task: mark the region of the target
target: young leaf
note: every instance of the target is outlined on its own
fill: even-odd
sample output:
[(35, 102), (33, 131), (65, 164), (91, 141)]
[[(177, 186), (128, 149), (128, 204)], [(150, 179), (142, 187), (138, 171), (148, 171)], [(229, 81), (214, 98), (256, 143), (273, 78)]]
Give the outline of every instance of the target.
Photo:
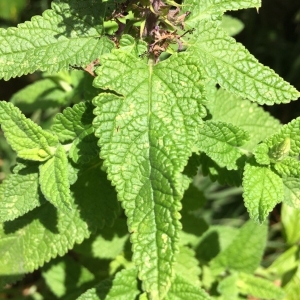
[(86, 65), (97, 58), (102, 54), (110, 51), (114, 46), (113, 42), (106, 37), (99, 38), (103, 33), (103, 19), (105, 15), (107, 2), (89, 0), (58, 0), (52, 2), (52, 10), (45, 11), (42, 16), (34, 16), (31, 21), (19, 24), (17, 28), (0, 29), (0, 51), (1, 55), (0, 64), (0, 78), (7, 80), (14, 77), (33, 72), (37, 70), (56, 72), (63, 69), (68, 69), (70, 65)]
[(8, 142), (20, 158), (38, 161), (44, 161), (48, 159), (52, 156), (54, 151), (50, 147), (55, 147), (58, 143), (57, 137), (50, 133), (45, 131), (39, 126), (29, 119), (24, 116), (19, 109), (12, 104), (4, 101), (0, 101), (0, 123), (5, 133), (6, 138)]
[(250, 296), (250, 295), (256, 298), (264, 299), (268, 300), (278, 300), (282, 299), (285, 295), (284, 291), (273, 283), (266, 279), (257, 277), (251, 274), (240, 273), (239, 276), (239, 280), (237, 281), (237, 285), (241, 293), (245, 295)]
[(124, 269), (119, 271), (113, 280), (108, 279), (101, 282), (98, 286), (87, 291), (76, 300), (122, 300), (137, 299), (137, 297), (141, 292), (139, 288), (137, 277), (137, 272), (135, 268), (130, 269)]
[(255, 149), (254, 148), (254, 153), (255, 159), (258, 164), (265, 165), (270, 165), (271, 161), (270, 162), (269, 152), (269, 148), (267, 144), (265, 143), (259, 143)]
[(250, 151), (260, 142), (268, 137), (281, 128), (280, 122), (265, 111), (255, 103), (248, 101), (228, 92), (221, 88), (215, 94), (215, 96), (210, 98), (206, 105), (212, 115), (212, 120), (215, 121), (229, 122), (245, 130), (250, 136), (250, 140), (242, 147)]
[(66, 153), (62, 145), (59, 145), (56, 150), (52, 158), (43, 164), (40, 165), (40, 184), (42, 192), (47, 200), (51, 202), (53, 205), (59, 209), (70, 209), (71, 205), (70, 188), (68, 177), (68, 162)]
[(97, 144), (98, 139), (94, 136), (94, 129), (92, 125), (92, 121), (94, 117), (93, 112), (94, 106), (89, 102), (82, 102), (75, 105), (71, 108), (65, 109), (62, 114), (57, 114), (54, 120), (54, 124), (52, 128), (56, 133), (58, 137), (61, 142), (68, 142), (73, 141), (69, 151), (69, 155), (72, 160), (76, 163), (86, 163), (90, 161), (94, 158), (99, 155), (99, 148)]
[(237, 10), (247, 8), (255, 7), (257, 8), (261, 6), (261, 0), (231, 0), (227, 1), (213, 0), (206, 0), (202, 1), (194, 0), (184, 0), (184, 9), (188, 11), (192, 8), (192, 12), (186, 23), (191, 27), (195, 27), (195, 25), (199, 20), (206, 19), (217, 20), (215, 19), (223, 15), (225, 11), (230, 10)]
[(234, 170), (238, 169), (237, 160), (242, 156), (242, 152), (237, 148), (240, 146), (248, 139), (248, 134), (243, 130), (229, 123), (220, 122), (206, 121), (200, 131), (200, 137), (197, 145), (199, 148), (199, 150), (204, 152), (215, 161), (221, 167), (225, 167), (229, 170), (235, 169)]
[(260, 64), (255, 57), (250, 54), (243, 46), (230, 37), (219, 27), (213, 22), (207, 20), (203, 20), (194, 24), (196, 29), (189, 42), (190, 46), (188, 51), (200, 58), (202, 67), (209, 78), (213, 78), (220, 86), (233, 93), (242, 97), (258, 103), (272, 105), (275, 103), (287, 103), (300, 97), (300, 93), (296, 89), (286, 82), (271, 69)]
[(39, 189), (38, 182), (38, 169), (36, 165), (29, 165), (24, 168), (6, 178), (0, 185), (0, 201), (1, 205), (0, 210), (0, 221), (2, 222), (12, 220), (22, 215), (38, 206), (45, 201)]
[(272, 211), (276, 204), (283, 200), (283, 186), (282, 179), (268, 167), (253, 165), (247, 162), (244, 172), (243, 177), (243, 182), (244, 192), (243, 194), (245, 205), (252, 219), (259, 222), (263, 222), (267, 217), (269, 212)]
[(203, 100), (203, 87), (201, 83), (202, 78), (198, 62), (184, 53), (173, 55), (168, 59), (156, 65), (147, 64), (126, 52), (115, 51), (103, 59), (103, 64), (99, 69), (99, 74), (94, 83), (97, 87), (108, 88), (124, 96), (117, 96), (113, 94), (101, 94), (94, 99), (96, 117), (94, 123), (96, 136), (100, 138), (101, 155), (108, 169), (109, 178), (116, 187), (120, 199), (128, 217), (128, 223), (134, 254), (133, 258), (138, 268), (139, 276), (144, 282), (144, 288), (155, 298), (161, 299), (169, 288), (173, 272), (172, 267), (177, 246), (178, 232), (180, 228), (179, 217), (180, 200), (189, 181), (183, 181), (181, 173), (192, 153), (192, 148), (198, 138), (199, 128), (202, 122), (201, 117), (205, 116), (205, 110), (202, 104)]
[[(259, 225), (250, 220), (241, 228), (239, 233), (228, 247), (217, 256), (212, 262), (212, 268), (217, 269), (221, 267), (242, 272), (250, 273), (254, 272), (259, 265), (263, 254), (267, 239), (267, 228), (266, 224)], [(245, 245), (249, 245), (246, 248)]]
[(298, 118), (285, 125), (281, 127), (279, 133), (273, 135), (264, 141), (270, 148), (270, 155), (277, 161), (281, 160), (288, 155), (293, 156), (298, 156), (300, 152), (300, 118)]

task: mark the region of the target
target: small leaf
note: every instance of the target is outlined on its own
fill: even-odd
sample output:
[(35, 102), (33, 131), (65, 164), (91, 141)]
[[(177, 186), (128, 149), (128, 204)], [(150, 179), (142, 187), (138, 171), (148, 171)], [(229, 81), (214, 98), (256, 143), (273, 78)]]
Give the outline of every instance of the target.
[(218, 291), (222, 296), (223, 297), (222, 300), (232, 300), (237, 298), (239, 292), (236, 283), (238, 279), (238, 275), (237, 273), (233, 273), (233, 274), (224, 278), (218, 285)]
[(265, 165), (270, 165), (271, 161), (270, 160), (269, 153), (269, 149), (268, 145), (264, 143), (260, 143), (254, 150), (254, 153), (255, 159), (258, 164)]
[[(220, 252), (218, 256), (215, 257), (211, 264), (211, 268), (217, 269), (221, 267), (242, 272), (250, 273), (254, 272), (259, 265), (263, 255), (266, 244), (267, 238), (267, 228), (266, 224), (261, 225), (257, 224), (250, 220), (242, 226), (238, 234), (228, 247), (224, 251)], [(245, 247), (246, 244), (249, 247)]]
[(203, 20), (193, 25), (196, 29), (189, 42), (190, 47), (187, 51), (200, 58), (202, 67), (208, 77), (214, 79), (220, 86), (233, 93), (242, 97), (261, 104), (266, 104), (270, 105), (283, 103), (287, 103), (300, 97), (300, 93), (295, 88), (285, 81), (271, 69), (260, 64), (254, 56), (252, 56), (244, 46), (238, 43), (213, 22), (207, 20)]
[(283, 200), (283, 186), (282, 179), (270, 169), (267, 167), (262, 166), (254, 165), (247, 163), (245, 167), (243, 178), (243, 184), (244, 192), (243, 194), (245, 205), (252, 219), (262, 223), (273, 209), (275, 205)]
[(98, 286), (87, 291), (76, 300), (122, 300), (137, 299), (137, 296), (141, 293), (138, 282), (137, 277), (137, 272), (135, 268), (130, 269), (124, 269), (118, 272), (113, 280), (109, 279), (101, 282)]
[(289, 123), (281, 127), (278, 133), (274, 134), (264, 141), (268, 145), (270, 149), (272, 149), (270, 154), (273, 156), (276, 162), (281, 160), (288, 155), (293, 156), (298, 156), (300, 152), (300, 118), (296, 118)]
[(9, 176), (0, 184), (0, 201), (1, 205), (0, 210), (0, 218), (1, 222), (12, 220), (26, 213), (31, 210), (40, 205), (45, 201), (39, 189), (38, 182), (38, 169), (36, 165), (29, 165), (24, 168), (20, 170), (16, 173)]
[(54, 120), (54, 124), (52, 128), (56, 133), (58, 137), (61, 142), (72, 142), (70, 147), (69, 154), (70, 158), (76, 163), (87, 163), (92, 160), (99, 155), (100, 148), (96, 145), (98, 140), (94, 134), (94, 129), (92, 125), (92, 121), (94, 118), (93, 112), (94, 106), (89, 102), (81, 102), (75, 105), (71, 108), (66, 108), (62, 114), (57, 114)]
[(284, 197), (283, 202), (292, 207), (298, 209), (300, 209), (300, 178), (286, 177), (281, 180), (283, 180), (284, 190)]
[(293, 245), (299, 243), (300, 239), (300, 233), (299, 229), (300, 223), (300, 210), (298, 209), (293, 208), (284, 204), (282, 207), (281, 215), (282, 223), (287, 244), (289, 245)]
[(63, 209), (68, 208), (69, 210), (71, 206), (70, 203), (71, 199), (70, 194), (70, 187), (68, 177), (68, 162), (65, 150), (64, 150), (63, 146), (59, 145), (53, 157), (46, 162), (40, 166), (40, 183), (42, 192), (47, 200), (51, 202), (55, 206), (59, 209)]
[(240, 20), (229, 15), (224, 15), (222, 18), (222, 25), (221, 25), (224, 31), (225, 31), (229, 34), (227, 35), (233, 36), (241, 32), (244, 28), (244, 24)]
[(275, 145), (269, 150), (269, 154), (270, 158), (273, 162), (279, 162), (283, 160), (286, 156), (288, 156), (290, 149), (291, 145), (290, 141), (292, 140), (288, 137), (287, 137), (280, 143)]
[(240, 273), (239, 276), (239, 280), (237, 281), (237, 285), (241, 293), (247, 296), (251, 296), (257, 298), (269, 300), (278, 300), (282, 299), (285, 295), (284, 291), (273, 283), (263, 278), (257, 277), (251, 274)]
[(24, 116), (19, 109), (12, 104), (4, 101), (0, 101), (0, 122), (5, 133), (5, 136), (8, 142), (17, 153), (20, 158), (38, 161), (44, 161), (50, 158), (53, 153), (53, 149), (50, 147), (55, 147), (58, 142), (57, 137), (49, 132), (45, 131), (39, 126), (29, 119)]
[(200, 131), (200, 136), (197, 145), (199, 148), (199, 150), (204, 152), (215, 161), (221, 167), (225, 167), (229, 170), (238, 169), (237, 160), (244, 154), (237, 148), (240, 146), (248, 139), (248, 134), (243, 130), (229, 123), (220, 122), (206, 121)]

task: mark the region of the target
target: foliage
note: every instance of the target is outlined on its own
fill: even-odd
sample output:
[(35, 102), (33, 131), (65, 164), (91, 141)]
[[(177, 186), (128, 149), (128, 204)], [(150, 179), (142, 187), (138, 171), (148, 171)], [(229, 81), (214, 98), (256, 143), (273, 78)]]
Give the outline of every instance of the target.
[[(0, 77), (6, 80), (37, 71), (43, 71), (43, 77), (14, 95), (10, 102), (0, 101), (0, 123), (6, 139), (17, 155), (16, 166), (0, 185), (0, 274), (2, 283), (10, 283), (39, 268), (52, 297), (63, 299), (223, 299), (243, 299), (248, 296), (266, 299), (295, 299), (299, 277), (298, 252), (299, 235), (295, 229), (298, 223), (300, 167), (298, 159), (300, 148), (300, 118), (283, 125), (257, 105), (287, 103), (298, 98), (300, 93), (271, 69), (263, 65), (229, 34), (236, 33), (244, 27), (237, 19), (222, 18), (225, 11), (260, 7), (260, 0), (186, 0), (182, 4), (168, 0), (133, 1), (55, 0), (44, 13), (14, 27), (0, 30)], [(242, 186), (244, 202), (251, 218), (239, 227), (211, 225), (201, 216), (208, 190), (200, 186), (209, 178), (222, 184)], [(267, 269), (260, 265), (266, 246), (268, 229), (267, 216), (281, 201), (285, 215), (282, 220), (289, 248)], [(38, 107), (54, 110), (48, 123), (38, 124), (23, 114), (35, 113)], [(282, 278), (282, 286), (276, 286), (271, 280)], [(284, 266), (282, 260), (286, 256), (291, 264)], [(35, 297), (48, 297), (35, 293)]]

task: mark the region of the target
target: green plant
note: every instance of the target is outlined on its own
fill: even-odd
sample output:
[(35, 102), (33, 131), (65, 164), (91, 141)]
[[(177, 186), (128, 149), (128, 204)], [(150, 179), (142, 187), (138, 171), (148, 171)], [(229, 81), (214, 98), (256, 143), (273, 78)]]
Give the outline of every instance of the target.
[[(259, 267), (267, 240), (267, 216), (279, 202), (284, 202), (290, 214), (297, 214), (300, 176), (300, 118), (283, 126), (257, 105), (287, 103), (298, 98), (300, 93), (271, 70), (258, 62), (245, 48), (225, 32), (226, 23), (222, 17), (225, 11), (261, 6), (260, 0), (187, 0), (180, 4), (170, 0), (130, 1), (61, 0), (52, 2), (52, 9), (15, 28), (0, 31), (0, 76), (6, 80), (39, 70), (46, 71), (42, 78), (13, 96), (11, 103), (0, 101), (0, 122), (7, 141), (17, 153), (17, 165), (0, 186), (0, 218), (2, 222), (0, 245), (0, 274), (4, 283), (13, 281), (72, 249), (79, 262), (70, 261), (70, 257), (58, 258), (42, 269), (44, 279), (56, 297), (87, 299), (230, 299), (242, 299), (246, 295), (269, 299), (282, 299), (284, 290), (269, 280), (282, 278), (297, 266), (298, 247), (288, 249), (293, 263), (285, 268), (278, 261), (268, 269)], [(253, 221), (246, 222), (241, 228), (210, 226), (196, 213), (204, 204), (204, 195), (192, 182), (195, 176), (201, 181), (206, 176), (223, 184), (242, 186), (245, 205)], [(55, 113), (44, 129), (22, 114), (18, 106), (26, 113), (34, 112), (39, 105), (43, 108), (67, 106), (62, 113)], [(292, 225), (284, 222), (290, 246), (299, 241), (299, 237), (291, 232)], [(296, 292), (292, 280), (285, 283), (287, 295)], [(128, 233), (125, 219), (117, 198), (126, 216)], [(67, 281), (73, 273), (77, 279)], [(203, 173), (197, 175), (199, 165)], [(101, 279), (100, 285), (92, 288)]]

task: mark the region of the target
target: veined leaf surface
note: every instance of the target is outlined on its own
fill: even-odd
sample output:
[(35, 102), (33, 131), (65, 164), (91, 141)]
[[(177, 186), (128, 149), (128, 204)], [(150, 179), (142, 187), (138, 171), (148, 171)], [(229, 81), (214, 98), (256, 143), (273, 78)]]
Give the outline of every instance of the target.
[(58, 0), (52, 2), (52, 9), (44, 12), (42, 16), (35, 16), (29, 21), (19, 24), (17, 28), (0, 29), (0, 78), (7, 80), (10, 78), (33, 72), (37, 70), (56, 72), (63, 69), (67, 69), (71, 65), (86, 65), (97, 58), (102, 54), (110, 51), (114, 45), (108, 38), (104, 37), (99, 38), (103, 33), (103, 19), (105, 15), (107, 2), (88, 0)]
[(128, 223), (134, 254), (133, 258), (138, 268), (140, 278), (143, 282), (145, 290), (151, 294), (155, 299), (162, 299), (170, 287), (173, 271), (174, 254), (177, 250), (178, 231), (181, 227), (179, 221), (180, 200), (188, 182), (184, 180), (181, 174), (191, 153), (191, 149), (197, 140), (202, 119), (205, 115), (205, 110), (202, 105), (204, 98), (203, 94), (202, 77), (199, 67), (199, 62), (185, 53), (178, 54), (156, 65), (146, 64), (142, 60), (122, 51), (113, 51), (113, 53), (104, 57), (103, 64), (95, 81), (95, 86), (116, 91), (120, 96), (105, 92), (94, 99), (96, 107), (94, 124), (101, 149), (101, 156), (105, 161), (109, 177), (115, 186), (128, 218)]
[(247, 51), (242, 44), (238, 43), (232, 38), (227, 35), (216, 23), (208, 20), (202, 20), (194, 24), (195, 31), (191, 37), (190, 46), (189, 51), (200, 58), (202, 66), (208, 77), (212, 78), (225, 89), (235, 94), (248, 99), (259, 104), (266, 104), (270, 105), (283, 103), (287, 103), (300, 97), (300, 93), (295, 88), (285, 81), (271, 69), (259, 63), (257, 59)]

